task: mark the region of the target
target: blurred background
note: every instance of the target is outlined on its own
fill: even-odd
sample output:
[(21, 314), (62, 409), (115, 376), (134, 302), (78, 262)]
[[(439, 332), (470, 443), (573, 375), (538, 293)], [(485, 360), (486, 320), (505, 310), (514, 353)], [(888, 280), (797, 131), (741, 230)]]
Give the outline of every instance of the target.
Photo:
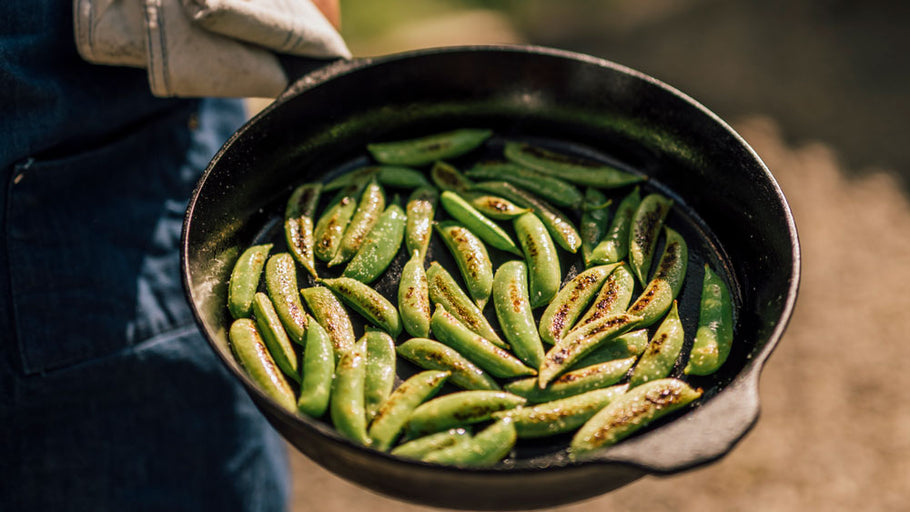
[[(910, 19), (910, 6), (907, 2), (826, 0), (783, 1), (703, 0), (342, 0), (343, 33), (355, 56), (381, 55), (415, 48), (482, 43), (532, 43), (588, 53), (643, 71), (687, 93), (726, 120), (750, 143), (778, 179), (793, 209), (802, 242), (803, 275), (799, 301), (788, 331), (766, 367), (761, 383), (762, 414), (754, 430), (726, 457), (713, 465), (675, 476), (645, 478), (612, 493), (554, 510), (567, 511), (906, 511), (910, 505), (910, 336), (910, 296), (904, 291), (910, 279), (910, 145), (903, 140), (910, 115), (910, 33), (901, 22)], [(294, 511), (423, 511), (427, 509), (379, 496), (331, 475), (291, 448), (291, 464), (295, 482)]]

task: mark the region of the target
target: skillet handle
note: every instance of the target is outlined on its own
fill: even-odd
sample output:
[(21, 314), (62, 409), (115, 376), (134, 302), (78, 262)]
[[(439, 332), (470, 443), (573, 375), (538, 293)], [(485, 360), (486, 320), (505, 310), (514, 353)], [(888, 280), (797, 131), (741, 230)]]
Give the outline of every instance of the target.
[(278, 60), (288, 79), (289, 86), (301, 78), (310, 73), (319, 69), (325, 68), (331, 64), (345, 60), (337, 57), (327, 58), (319, 58), (282, 54), (277, 54)]

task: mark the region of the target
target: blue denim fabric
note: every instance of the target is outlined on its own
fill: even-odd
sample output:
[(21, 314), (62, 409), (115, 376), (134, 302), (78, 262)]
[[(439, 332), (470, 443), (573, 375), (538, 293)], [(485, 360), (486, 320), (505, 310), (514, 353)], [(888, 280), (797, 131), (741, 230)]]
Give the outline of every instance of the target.
[(285, 509), (289, 492), (285, 446), (198, 333), (184, 298), (179, 271), (178, 247), (184, 207), (199, 174), (220, 145), (245, 118), (241, 103), (231, 100), (163, 100), (150, 97), (143, 71), (90, 65), (77, 58), (72, 40), (71, 2), (67, 0), (6, 0), (0, 3), (0, 175), (5, 190), (0, 195), (0, 510), (162, 510), (275, 511)]

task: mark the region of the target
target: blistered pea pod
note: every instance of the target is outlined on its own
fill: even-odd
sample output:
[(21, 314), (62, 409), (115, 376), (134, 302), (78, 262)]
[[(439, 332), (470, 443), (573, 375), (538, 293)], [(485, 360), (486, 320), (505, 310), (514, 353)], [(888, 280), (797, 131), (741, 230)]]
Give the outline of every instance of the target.
[(279, 253), (270, 257), (266, 263), (265, 278), (268, 294), (283, 325), (289, 337), (297, 343), (303, 343), (307, 324), (307, 318), (298, 291), (296, 267), (293, 257), (288, 253)]
[(583, 200), (583, 196), (577, 187), (555, 176), (543, 174), (509, 162), (486, 161), (476, 164), (464, 174), (469, 178), (483, 180), (500, 180), (505, 181), (534, 194), (556, 205), (566, 207), (577, 207)]
[(625, 262), (611, 265), (612, 270), (601, 287), (598, 293), (585, 313), (571, 329), (575, 329), (606, 316), (609, 316), (624, 312), (628, 307), (633, 296), (635, 283), (634, 278)]
[(667, 377), (671, 372), (680, 354), (684, 341), (684, 330), (678, 314), (677, 302), (673, 301), (672, 307), (657, 329), (646, 349), (632, 371), (629, 383), (633, 388), (647, 382)]
[(371, 283), (383, 273), (399, 251), (403, 240), (406, 221), (406, 215), (403, 209), (398, 205), (396, 200), (392, 202), (380, 216), (373, 228), (364, 240), (359, 249), (343, 272), (343, 276), (355, 279), (367, 284)]
[(551, 436), (573, 431), (580, 427), (604, 407), (626, 392), (628, 383), (607, 388), (593, 390), (569, 397), (541, 403), (533, 406), (520, 407), (507, 411), (493, 413), (494, 418), (511, 418), (514, 423), (519, 438), (538, 438)]
[(618, 359), (576, 369), (565, 373), (548, 384), (546, 388), (540, 388), (536, 378), (526, 378), (513, 381), (505, 385), (505, 390), (516, 395), (526, 398), (529, 404), (536, 404), (558, 400), (614, 385), (623, 379), (635, 363), (636, 357), (629, 357), (624, 359)]
[(434, 304), (441, 304), (444, 309), (456, 317), (471, 330), (494, 344), (503, 348), (508, 348), (487, 320), (483, 313), (460, 287), (448, 271), (438, 263), (434, 261), (430, 265), (426, 273), (428, 281), (428, 290), (430, 301)]
[(450, 221), (445, 221), (436, 224), (437, 230), (454, 258), (466, 285), (467, 291), (478, 307), (482, 310), (487, 302), (492, 291), (493, 275), (492, 263), (484, 243), (468, 229), (458, 223)]
[(702, 375), (710, 375), (723, 365), (729, 354), (733, 339), (733, 308), (732, 299), (728, 288), (722, 277), (705, 264), (705, 273), (701, 295), (698, 327), (687, 365), (684, 370), (685, 374)]
[(498, 249), (520, 255), (521, 253), (513, 240), (501, 227), (478, 211), (463, 198), (453, 191), (444, 191), (439, 198), (444, 209), (456, 220), (460, 222), (486, 243)]
[(308, 183), (299, 186), (293, 191), (286, 205), (284, 226), (285, 238), (288, 247), (294, 258), (314, 277), (318, 276), (315, 267), (315, 251), (314, 217), (323, 186), (321, 183)]
[(381, 405), (388, 397), (394, 386), (396, 371), (396, 350), (394, 340), (384, 331), (366, 326), (364, 337), (366, 350), (366, 370), (364, 390), (365, 408), (368, 420), (375, 417)]
[(403, 267), (400, 278), (398, 292), (398, 307), (402, 325), (409, 334), (416, 337), (425, 337), (429, 335), (431, 311), (427, 278), (422, 258), (418, 250), (414, 250), (410, 259)]
[(465, 426), (486, 421), (492, 418), (494, 412), (511, 409), (527, 403), (525, 399), (509, 393), (500, 391), (471, 390), (455, 392), (432, 399), (420, 405), (412, 412), (406, 427), (406, 432), (412, 438), (453, 428)]
[(406, 360), (426, 370), (436, 370), (447, 371), (452, 374), (447, 382), (466, 390), (500, 390), (498, 383), (482, 369), (453, 349), (437, 341), (426, 338), (412, 338), (397, 346), (397, 353)]
[(386, 165), (374, 165), (362, 167), (341, 175), (325, 184), (324, 190), (328, 191), (337, 189), (357, 183), (374, 179), (384, 186), (411, 190), (417, 188), (431, 185), (422, 172), (407, 167)]
[(328, 263), (328, 268), (348, 262), (357, 252), (363, 243), (366, 237), (378, 221), (385, 208), (386, 199), (384, 191), (379, 183), (374, 179), (367, 185), (362, 194), (355, 212), (345, 230), (338, 249), (335, 255)]
[(302, 374), (300, 379), (301, 385), (300, 393), (297, 400), (297, 409), (301, 412), (315, 418), (322, 417), (327, 409), (329, 404), (335, 369), (335, 359), (332, 339), (323, 327), (314, 319), (310, 319), (301, 367)]
[(569, 455), (574, 460), (584, 456), (596, 450), (610, 446), (638, 431), (660, 418), (684, 407), (702, 395), (701, 389), (694, 389), (686, 383), (680, 380), (667, 378), (653, 381), (631, 389), (626, 393), (616, 399), (596, 414), (577, 431), (570, 444)]
[(548, 150), (529, 144), (517, 142), (508, 142), (504, 148), (504, 155), (508, 160), (518, 164), (573, 183), (601, 188), (616, 188), (642, 181), (643, 177), (593, 160)]
[(493, 301), (498, 320), (504, 334), (516, 356), (532, 368), (539, 368), (544, 358), (544, 351), (530, 303), (528, 287), (528, 273), (526, 264), (522, 261), (513, 260), (502, 264), (496, 271), (493, 282)]
[(281, 406), (289, 411), (294, 412), (296, 407), (293, 390), (271, 356), (253, 320), (248, 318), (242, 318), (234, 321), (229, 330), (229, 336), (231, 349), (236, 359), (247, 374), (265, 394), (272, 398)]
[(376, 178), (379, 172), (380, 166), (364, 166), (342, 174), (324, 184), (323, 191), (331, 191), (365, 183)]
[(593, 255), (593, 250), (599, 244), (607, 229), (609, 218), (609, 206), (611, 202), (604, 194), (592, 187), (587, 187), (582, 207), (583, 211), (579, 228), (582, 245), (582, 256), (586, 267), (594, 266)]
[(522, 249), (529, 272), (529, 300), (532, 308), (536, 308), (547, 304), (557, 294), (561, 281), (561, 274), (559, 258), (553, 241), (545, 226), (536, 215), (529, 213), (521, 216), (514, 220), (514, 227)]
[(525, 365), (508, 351), (495, 345), (481, 336), (473, 332), (442, 307), (437, 306), (431, 320), (431, 328), (438, 340), (457, 351), (469, 360), (493, 376), (501, 378), (517, 377), (536, 374), (536, 370)]
[(315, 286), (299, 290), (314, 318), (325, 330), (332, 341), (336, 362), (341, 355), (350, 351), (356, 342), (353, 326), (346, 310), (334, 293), (324, 286)]
[(629, 234), (633, 216), (637, 210), (641, 200), (639, 187), (637, 186), (620, 201), (606, 234), (593, 250), (591, 256), (592, 263), (599, 264), (604, 264), (618, 262), (626, 258), (629, 248)]
[(633, 272), (643, 287), (648, 281), (648, 275), (661, 229), (673, 203), (671, 199), (655, 193), (643, 198), (631, 221), (629, 237), (629, 252), (628, 257), (630, 266)]
[(611, 362), (622, 359), (629, 359), (633, 362), (644, 352), (648, 345), (649, 341), (649, 334), (646, 328), (631, 331), (611, 339), (576, 362), (570, 369), (579, 369), (607, 362)]
[(494, 195), (478, 192), (467, 191), (462, 193), (462, 196), (469, 201), (472, 206), (485, 216), (495, 220), (510, 220), (524, 213), (532, 212), (530, 208), (520, 207), (504, 198)]
[(432, 463), (468, 467), (485, 467), (492, 466), (506, 457), (512, 450), (517, 440), (517, 431), (511, 418), (504, 418), (497, 421), (472, 437), (454, 445), (428, 453), (421, 458), (422, 461)]
[(382, 451), (389, 450), (404, 428), (414, 410), (421, 404), (436, 395), (450, 374), (445, 371), (424, 371), (413, 376), (406, 380), (385, 399), (377, 410), (375, 417), (370, 425), (368, 433), (373, 443), (373, 447)]
[(431, 163), (438, 160), (457, 157), (470, 151), (481, 145), (492, 135), (492, 131), (487, 129), (470, 129), (464, 128), (410, 139), (368, 144), (367, 149), (377, 161), (386, 164), (412, 166), (419, 166)]
[(602, 288), (606, 280), (610, 276), (616, 265), (597, 266), (587, 269), (568, 281), (550, 302), (541, 317), (539, 325), (539, 331), (542, 341), (553, 345), (567, 334), (595, 296)]
[(400, 457), (414, 459), (419, 459), (428, 453), (446, 448), (462, 442), (471, 438), (470, 432), (464, 428), (454, 428), (447, 431), (439, 432), (418, 438), (401, 444), (392, 449), (390, 453)]
[(338, 295), (342, 301), (374, 325), (381, 328), (396, 338), (401, 332), (402, 328), (398, 309), (387, 299), (368, 285), (354, 279), (345, 277), (320, 279), (319, 283), (327, 287)]
[(435, 162), (430, 172), (431, 179), (437, 188), (443, 191), (450, 191), (460, 193), (465, 191), (472, 187), (474, 183), (462, 173), (457, 168), (450, 164), (442, 161)]
[(326, 262), (330, 261), (334, 258), (338, 251), (347, 226), (356, 211), (359, 196), (366, 184), (365, 182), (355, 182), (339, 191), (319, 218), (314, 229), (314, 240), (315, 244), (314, 251), (315, 257)]
[(245, 250), (235, 263), (229, 280), (227, 305), (230, 312), (234, 318), (248, 318), (251, 313), (253, 299), (259, 285), (264, 267), (273, 244), (262, 244), (252, 246)]
[(373, 443), (367, 433), (367, 418), (365, 406), (366, 356), (366, 340), (361, 340), (355, 344), (351, 350), (342, 354), (337, 363), (330, 400), (329, 410), (333, 426), (344, 437), (359, 444), (367, 446)]
[(688, 249), (685, 240), (675, 231), (666, 227), (666, 242), (664, 250), (654, 275), (641, 294), (629, 308), (628, 313), (642, 317), (640, 327), (647, 327), (660, 319), (668, 310), (682, 287), (686, 273), (688, 258)]
[(405, 241), (407, 252), (412, 255), (415, 250), (419, 252), (421, 264), (424, 260), (432, 234), (433, 222), (438, 194), (435, 188), (429, 187), (423, 187), (415, 190), (410, 196), (406, 205), (406, 216)]
[(252, 309), (258, 330), (275, 362), (284, 373), (295, 382), (299, 382), (297, 354), (291, 342), (271, 301), (267, 295), (258, 291), (254, 296)]

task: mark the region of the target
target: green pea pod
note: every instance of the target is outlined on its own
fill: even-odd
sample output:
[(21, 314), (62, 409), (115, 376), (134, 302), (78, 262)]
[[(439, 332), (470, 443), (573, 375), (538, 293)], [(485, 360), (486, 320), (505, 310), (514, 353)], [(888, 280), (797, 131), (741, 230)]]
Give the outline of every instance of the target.
[(334, 258), (338, 251), (346, 229), (356, 210), (359, 196), (366, 184), (355, 183), (342, 189), (331, 202), (317, 222), (314, 231), (315, 244), (314, 253), (316, 257), (322, 261), (328, 262)]
[(372, 229), (378, 221), (385, 208), (386, 199), (384, 191), (377, 181), (373, 180), (367, 186), (362, 194), (355, 213), (346, 228), (336, 255), (328, 263), (328, 268), (348, 262), (357, 252)]
[(464, 280), (469, 294), (482, 311), (492, 291), (493, 275), (492, 263), (486, 248), (481, 240), (468, 229), (455, 222), (446, 221), (436, 224), (437, 230), (453, 256)]
[(541, 389), (538, 384), (538, 380), (534, 378), (527, 378), (514, 381), (505, 385), (505, 389), (509, 392), (525, 398), (531, 404), (548, 402), (561, 399), (614, 385), (625, 377), (636, 361), (635, 357), (628, 358), (605, 362), (581, 368), (567, 372), (551, 382), (546, 388)]
[(601, 241), (593, 250), (591, 256), (592, 263), (603, 264), (618, 262), (626, 258), (629, 248), (629, 234), (633, 216), (637, 210), (641, 200), (639, 187), (637, 185), (631, 192), (622, 199), (618, 206), (608, 230)]
[(547, 352), (544, 362), (540, 369), (538, 378), (540, 387), (544, 389), (551, 380), (571, 367), (579, 360), (602, 345), (610, 339), (623, 334), (640, 322), (641, 318), (627, 314), (612, 315), (590, 323), (577, 330), (571, 332), (563, 338)]
[(692, 388), (684, 382), (676, 379), (660, 379), (634, 388), (612, 402), (584, 424), (575, 434), (570, 444), (569, 455), (574, 460), (601, 448), (610, 446), (638, 431), (658, 419), (687, 405), (702, 395), (702, 390)]
[(533, 368), (539, 368), (544, 358), (543, 348), (531, 307), (528, 288), (528, 273), (526, 264), (522, 261), (513, 260), (502, 264), (495, 273), (493, 283), (493, 297), (495, 310), (502, 330), (517, 357)]
[(684, 329), (678, 313), (677, 302), (673, 301), (671, 309), (658, 328), (632, 372), (630, 379), (630, 386), (635, 387), (650, 381), (668, 377), (681, 353), (684, 340)]
[(367, 182), (377, 177), (381, 166), (364, 166), (343, 174), (333, 179), (324, 185), (323, 190), (328, 191), (354, 186)]
[(544, 224), (555, 242), (562, 248), (571, 253), (575, 254), (581, 245), (581, 238), (579, 232), (568, 217), (544, 200), (528, 192), (519, 189), (508, 183), (500, 181), (492, 182), (477, 183), (472, 190), (477, 190), (499, 195), (520, 206), (530, 208), (533, 212)]
[(457, 157), (478, 147), (492, 135), (492, 131), (485, 129), (459, 129), (411, 139), (379, 143), (368, 144), (367, 149), (377, 161), (386, 164), (412, 166), (419, 166), (431, 163), (437, 160)]
[(430, 182), (422, 172), (407, 167), (391, 166), (379, 166), (378, 171), (377, 178), (380, 183), (388, 187), (412, 190), (423, 187), (428, 187), (432, 186)]
[(266, 263), (265, 278), (268, 295), (274, 305), (276, 311), (288, 335), (293, 341), (302, 344), (307, 326), (307, 317), (298, 293), (296, 267), (293, 257), (288, 253), (279, 253), (270, 257)]
[(487, 161), (478, 163), (464, 174), (471, 179), (489, 180), (501, 180), (532, 193), (554, 204), (565, 207), (576, 207), (582, 203), (584, 197), (577, 187), (557, 177), (534, 171), (512, 163), (506, 162)]
[(511, 238), (501, 227), (478, 211), (463, 198), (454, 192), (450, 191), (444, 191), (439, 198), (444, 209), (456, 220), (460, 222), (485, 242), (498, 249), (520, 255), (520, 251)]
[(453, 349), (437, 341), (425, 338), (412, 338), (399, 345), (396, 350), (399, 355), (405, 359), (426, 370), (438, 370), (451, 372), (450, 383), (467, 390), (501, 390), (496, 381), (480, 368)]
[(516, 142), (510, 142), (505, 144), (504, 155), (508, 160), (549, 175), (557, 176), (572, 183), (601, 188), (616, 188), (642, 181), (643, 177), (632, 173), (623, 171), (596, 161), (575, 156), (551, 151), (528, 144)]
[(427, 271), (429, 300), (434, 304), (440, 304), (449, 312), (455, 316), (471, 330), (498, 346), (502, 348), (508, 348), (507, 344), (499, 337), (478, 307), (458, 285), (449, 272), (437, 262), (433, 261)]
[(423, 265), (423, 260), (418, 250), (414, 250), (411, 258), (403, 267), (399, 283), (398, 294), (398, 305), (401, 321), (405, 330), (414, 337), (425, 337), (429, 336), (431, 310), (426, 272)]
[(685, 374), (704, 375), (710, 375), (723, 365), (727, 358), (733, 341), (733, 308), (732, 299), (728, 288), (722, 277), (705, 264), (705, 273), (702, 290), (698, 327), (687, 365), (684, 370)]
[(464, 441), (442, 449), (431, 452), (420, 458), (425, 462), (448, 465), (471, 467), (487, 467), (495, 464), (507, 456), (512, 450), (517, 440), (517, 432), (515, 426), (510, 418), (502, 418), (473, 437)]
[(405, 381), (383, 401), (369, 429), (369, 435), (372, 440), (374, 448), (386, 452), (393, 444), (407, 423), (412, 412), (422, 403), (436, 395), (450, 374), (445, 371), (427, 371), (416, 374)]
[(469, 329), (455, 317), (443, 308), (437, 306), (431, 320), (431, 328), (438, 340), (459, 352), (462, 355), (495, 377), (506, 378), (537, 374), (535, 370), (526, 366), (518, 359), (506, 350), (495, 345)]
[(431, 239), (433, 222), (435, 214), (435, 206), (438, 199), (438, 193), (434, 187), (423, 187), (415, 190), (411, 195), (406, 206), (406, 214), (405, 243), (408, 254), (412, 254), (415, 250), (419, 252), (421, 264), (424, 259)]
[(286, 205), (284, 227), (286, 243), (292, 255), (313, 277), (317, 277), (315, 266), (315, 251), (314, 217), (322, 189), (322, 183), (309, 183), (298, 186), (292, 193)]
[(307, 333), (307, 339), (304, 351), (302, 368), (301, 389), (297, 402), (297, 409), (301, 412), (315, 418), (322, 417), (327, 409), (330, 399), (335, 367), (335, 359), (332, 340), (328, 333), (315, 319), (311, 319)]
[(473, 184), (473, 182), (452, 165), (442, 161), (434, 162), (430, 172), (433, 183), (440, 189), (444, 191), (462, 192), (468, 190)]
[(353, 326), (347, 312), (335, 294), (324, 286), (316, 286), (299, 290), (317, 322), (324, 328), (332, 340), (336, 362), (342, 354), (351, 351), (356, 341)]
[(578, 369), (607, 362), (611, 362), (620, 359), (625, 359), (632, 358), (633, 363), (645, 350), (649, 342), (648, 329), (637, 329), (616, 337), (610, 340), (575, 363), (571, 368)]
[(391, 450), (390, 454), (405, 458), (414, 459), (419, 459), (431, 452), (446, 448), (462, 442), (471, 438), (470, 432), (466, 429), (462, 428), (455, 428), (447, 431), (439, 432), (418, 438), (399, 445)]
[(535, 214), (525, 214), (514, 220), (514, 227), (523, 251), (529, 271), (529, 298), (532, 309), (548, 304), (557, 293), (561, 282), (561, 275), (559, 258), (553, 241), (545, 226)]
[(298, 369), (298, 358), (295, 350), (283, 327), (280, 319), (271, 301), (266, 294), (259, 292), (255, 294), (252, 307), (258, 330), (275, 362), (282, 371), (295, 382), (299, 382)]
[(501, 391), (472, 390), (455, 392), (435, 398), (420, 405), (414, 410), (409, 419), (406, 429), (410, 437), (416, 437), (456, 427), (460, 427), (489, 420), (494, 412), (515, 408), (525, 403), (526, 399)]
[(406, 216), (401, 207), (393, 202), (382, 214), (373, 228), (365, 239), (357, 252), (343, 272), (344, 277), (352, 278), (367, 284), (371, 283), (381, 275), (398, 253), (403, 239), (406, 222)]
[(642, 317), (640, 327), (647, 327), (663, 317), (680, 291), (685, 277), (688, 258), (688, 250), (685, 240), (675, 231), (666, 227), (666, 245), (653, 277), (642, 293), (628, 309), (630, 314)]
[(531, 212), (531, 208), (526, 208), (520, 207), (504, 198), (480, 192), (469, 192), (462, 192), (463, 197), (470, 202), (470, 204), (482, 214), (492, 219), (499, 220), (510, 220), (521, 215), (521, 214)]
[(375, 417), (381, 405), (389, 396), (393, 389), (396, 373), (396, 349), (394, 341), (386, 332), (380, 330), (367, 327), (364, 336), (366, 344), (367, 355), (365, 385), (364, 389), (366, 414), (368, 419)]
[(367, 446), (373, 443), (367, 433), (367, 422), (364, 393), (366, 364), (366, 356), (365, 339), (355, 344), (351, 350), (342, 354), (337, 364), (330, 400), (330, 416), (334, 427), (343, 436), (359, 444)]
[(539, 325), (539, 332), (542, 340), (547, 343), (554, 344), (565, 336), (578, 318), (601, 288), (606, 280), (610, 276), (616, 265), (593, 266), (569, 280), (566, 284), (555, 296), (549, 304), (541, 317)]
[(397, 308), (386, 298), (369, 286), (351, 278), (340, 277), (328, 279), (320, 279), (319, 282), (333, 291), (349, 306), (374, 325), (383, 329), (394, 337), (398, 336), (402, 331), (401, 323)]
[(625, 263), (612, 264), (612, 271), (603, 284), (588, 310), (571, 329), (575, 329), (606, 316), (609, 316), (624, 312), (628, 307), (633, 295), (635, 283), (634, 278)]
[(263, 244), (250, 247), (243, 252), (234, 265), (229, 282), (228, 293), (228, 308), (234, 318), (248, 318), (251, 314), (252, 303), (260, 281), (263, 267), (273, 244)]
[(279, 405), (292, 412), (295, 410), (294, 392), (271, 356), (260, 335), (253, 320), (246, 318), (234, 320), (229, 330), (230, 345), (235, 358), (250, 377), (264, 393), (276, 401)]
[(597, 389), (573, 396), (544, 403), (529, 407), (521, 407), (507, 411), (494, 413), (493, 417), (498, 419), (508, 417), (513, 420), (519, 438), (538, 438), (551, 436), (573, 431), (580, 427), (604, 407), (626, 392), (629, 384), (624, 384), (602, 389)]
[(585, 266), (589, 267), (595, 264), (593, 260), (593, 250), (600, 242), (608, 227), (609, 215), (608, 207), (610, 203), (606, 196), (595, 188), (589, 187), (585, 193), (583, 212), (579, 227), (582, 244), (582, 253)]
[(641, 202), (632, 219), (629, 242), (629, 263), (633, 272), (643, 286), (647, 283), (649, 272), (660, 232), (666, 217), (672, 207), (673, 201), (659, 194), (648, 194)]

